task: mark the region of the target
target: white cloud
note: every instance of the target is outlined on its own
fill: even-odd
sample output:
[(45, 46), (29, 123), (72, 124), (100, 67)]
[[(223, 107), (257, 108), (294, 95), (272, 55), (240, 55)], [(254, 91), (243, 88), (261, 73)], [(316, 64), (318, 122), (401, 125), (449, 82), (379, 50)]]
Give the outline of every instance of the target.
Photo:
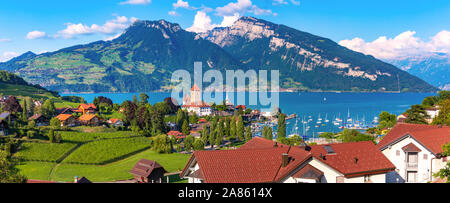
[(5, 42), (10, 42), (13, 40), (5, 38), (0, 38), (0, 43)]
[(251, 0), (236, 0), (238, 1), (234, 3), (230, 3), (222, 7), (217, 7), (216, 10), (216, 15), (221, 16), (232, 16), (236, 13), (238, 13), (241, 15), (243, 15), (248, 12), (257, 15), (265, 15), (272, 14), (272, 11), (268, 9), (262, 9), (257, 6), (253, 4)]
[(173, 8), (175, 9), (180, 8), (191, 9), (195, 9), (192, 7), (190, 7), (188, 2), (187, 1), (179, 0), (175, 3), (173, 3)]
[(122, 34), (123, 33), (119, 33), (115, 35), (107, 38), (103, 40), (106, 41), (111, 41), (121, 36)]
[(298, 6), (299, 4), (300, 6), (300, 1), (291, 0), (291, 3)]
[(172, 16), (179, 16), (179, 14), (175, 11), (169, 11), (168, 14)]
[(31, 40), (45, 38), (47, 37), (47, 34), (45, 32), (37, 31), (38, 30), (30, 32), (29, 32), (26, 37), (27, 39)]
[(141, 5), (150, 4), (151, 2), (151, 0), (126, 0), (128, 1), (120, 2), (121, 5), (129, 4), (132, 5)]
[(233, 25), (240, 17), (239, 13), (236, 13), (232, 16), (224, 16), (223, 20), (220, 26), (221, 27), (228, 27)]
[(365, 54), (372, 55), (377, 58), (384, 59), (393, 59), (401, 57), (420, 55), (432, 52), (437, 52), (450, 53), (450, 31), (444, 30), (434, 35), (430, 40), (426, 42), (415, 36), (416, 32), (414, 31), (406, 31), (393, 38), (387, 38), (386, 36), (382, 36), (371, 42), (367, 42), (363, 39), (359, 38), (355, 38), (350, 40), (343, 40), (339, 42), (339, 44), (355, 51), (361, 52)]
[(117, 34), (117, 33), (122, 31), (128, 27), (131, 24), (137, 20), (138, 19), (133, 17), (129, 18), (128, 18), (124, 16), (117, 16), (116, 19), (115, 19), (108, 21), (103, 25), (92, 24), (91, 26), (85, 25), (81, 23), (77, 24), (69, 23), (65, 24), (68, 26), (63, 30), (59, 31), (57, 35), (54, 36), (56, 37), (68, 38), (72, 38), (78, 35), (87, 35), (96, 33), (109, 34)]
[(273, 3), (271, 4), (276, 5), (285, 5), (289, 3), (284, 0), (273, 0)]
[(198, 11), (196, 15), (195, 16), (193, 25), (189, 28), (186, 29), (187, 31), (199, 33), (208, 31), (209, 30), (214, 29), (212, 28), (219, 26), (215, 24), (212, 24), (212, 20), (211, 19), (206, 13), (202, 11)]
[(0, 56), (0, 62), (3, 62), (8, 61), (13, 58), (19, 56), (20, 54), (16, 52), (3, 52)]

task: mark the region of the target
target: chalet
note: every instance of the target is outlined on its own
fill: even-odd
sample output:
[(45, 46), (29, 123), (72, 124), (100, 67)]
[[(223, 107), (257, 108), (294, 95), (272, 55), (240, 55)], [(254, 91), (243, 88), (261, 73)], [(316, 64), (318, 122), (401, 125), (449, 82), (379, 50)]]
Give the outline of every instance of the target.
[(199, 116), (207, 116), (212, 114), (212, 107), (202, 100), (202, 93), (201, 89), (196, 85), (198, 84), (194, 84), (193, 88), (192, 86), (190, 97), (189, 95), (185, 95), (183, 99), (183, 103), (182, 108), (183, 110), (187, 110), (189, 112), (197, 114)]
[(35, 100), (34, 102), (33, 100), (33, 103), (35, 107), (39, 107), (42, 106), (43, 102), (39, 100)]
[(72, 127), (76, 126), (77, 122), (75, 118), (70, 114), (59, 114), (56, 118), (61, 122), (61, 126), (65, 126)]
[(7, 134), (7, 130), (8, 126), (6, 121), (4, 120), (0, 120), (0, 136), (6, 136)]
[(100, 124), (101, 119), (97, 116), (94, 114), (84, 114), (78, 118), (78, 120), (81, 125), (90, 126), (99, 126)]
[(343, 143), (339, 144), (308, 146), (304, 143), (300, 146), (290, 146), (277, 143), (266, 139), (256, 137), (237, 150), (201, 151), (195, 151), (180, 175), (181, 178), (188, 179), (188, 183), (372, 183), (385, 183), (386, 173), (393, 171), (395, 167), (377, 148), (372, 142)]
[(163, 183), (164, 181), (164, 174), (167, 172), (161, 165), (154, 161), (145, 159), (141, 159), (134, 167), (130, 172), (130, 173), (134, 175), (134, 178), (137, 183)]
[(108, 120), (107, 123), (112, 126), (115, 127), (122, 127), (124, 126), (124, 122), (120, 119), (112, 118)]
[(450, 143), (450, 127), (402, 123), (398, 123), (378, 144), (379, 150), (396, 166), (396, 170), (388, 174), (387, 179), (388, 182), (398, 183), (407, 182), (417, 182), (421, 183), (430, 182), (437, 180), (431, 175), (444, 167), (448, 161), (447, 157), (442, 156), (442, 146), (447, 143)]
[(397, 119), (397, 123), (404, 123), (407, 118), (408, 118), (407, 115), (408, 114), (402, 114), (398, 116)]
[(49, 124), (49, 120), (44, 116), (40, 114), (36, 114), (29, 118), (29, 121), (32, 121), (33, 120), (38, 127), (41, 126), (48, 126)]
[(0, 120), (3, 120), (7, 122), (8, 123), (10, 123), (10, 125), (14, 125), (15, 119), (16, 121), (16, 116), (15, 116), (9, 112), (4, 112), (0, 114)]
[(92, 104), (80, 104), (77, 109), (78, 109), (78, 112), (80, 112), (84, 115), (85, 114), (93, 114), (97, 113), (98, 109), (97, 108), (94, 104), (90, 103)]

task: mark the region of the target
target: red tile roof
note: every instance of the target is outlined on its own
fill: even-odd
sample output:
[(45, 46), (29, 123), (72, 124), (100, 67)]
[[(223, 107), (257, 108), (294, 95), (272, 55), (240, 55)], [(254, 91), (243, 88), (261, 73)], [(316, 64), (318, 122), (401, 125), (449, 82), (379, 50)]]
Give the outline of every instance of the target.
[(97, 108), (94, 104), (90, 103), (91, 104), (80, 104), (78, 107), (78, 109), (82, 108), (86, 110), (87, 109), (92, 108), (93, 109), (97, 109)]
[[(346, 178), (360, 176), (368, 174), (375, 174), (382, 173), (394, 170), (395, 166), (385, 157), (371, 141), (366, 141), (362, 142), (342, 143), (335, 144), (319, 145), (311, 146), (311, 152), (315, 158), (343, 174)], [(335, 153), (331, 154), (327, 154), (325, 146), (329, 146)], [(321, 158), (321, 154), (324, 158)]]
[[(336, 154), (332, 155), (327, 155), (325, 150), (322, 145), (311, 146), (311, 152), (307, 151), (303, 148), (281, 144), (266, 139), (255, 137), (240, 148), (236, 150), (206, 151), (195, 151), (182, 173), (182, 175), (186, 173), (187, 168), (193, 163), (197, 163), (202, 171), (205, 183), (247, 183), (278, 182), (290, 174), (313, 156), (320, 161), (328, 165), (348, 177), (353, 177), (368, 174), (375, 174), (384, 173), (395, 169), (395, 167), (377, 148), (372, 142), (345, 143), (328, 145), (335, 150)], [(282, 154), (288, 153), (289, 161), (287, 167), (281, 167), (282, 161)], [(326, 156), (326, 161), (319, 157), (321, 153)], [(359, 159), (355, 164), (355, 158)]]
[(35, 180), (29, 179), (28, 178), (27, 183), (57, 183), (53, 181), (41, 180)]
[(241, 106), (243, 110), (245, 110), (246, 108), (246, 106), (245, 105), (238, 105), (237, 104), (236, 109), (239, 109)]
[(411, 136), (426, 148), (436, 155), (442, 153), (442, 145), (446, 144), (446, 143), (450, 142), (450, 127), (444, 126), (442, 127), (430, 125), (410, 124), (404, 123), (400, 123), (395, 126), (378, 144), (379, 149), (383, 149), (392, 143), (398, 140), (407, 135)]
[[(195, 151), (190, 162), (195, 159), (200, 167), (205, 183), (252, 183), (277, 182), (279, 181), (311, 157), (309, 152), (302, 150), (294, 150), (290, 151), (290, 147), (274, 147), (272, 148), (253, 150), (230, 150), (208, 151)], [(281, 155), (285, 153), (289, 154), (290, 160), (289, 164), (285, 167), (281, 167), (282, 162)]]
[(413, 132), (415, 131), (429, 129), (433, 129), (438, 128), (438, 126), (428, 125), (416, 124), (402, 123), (398, 123), (392, 128), (390, 132), (383, 137), (383, 139), (376, 145), (381, 149), (382, 149), (394, 141), (402, 137), (409, 132)]
[(307, 165), (293, 175), (294, 178), (311, 179), (319, 179), (322, 175), (323, 177), (324, 173), (318, 169), (314, 167), (309, 164), (307, 164)]
[(436, 155), (440, 154), (444, 151), (442, 151), (442, 146), (448, 143), (450, 143), (450, 127), (442, 127), (442, 128), (423, 130), (417, 131), (410, 133), (409, 134), (421, 144), (426, 148)]
[(70, 117), (74, 117), (70, 114), (61, 114), (55, 117), (57, 118), (61, 121), (64, 121), (70, 118)]
[(80, 121), (89, 121), (98, 116), (94, 115), (95, 114), (85, 114), (81, 116), (78, 118)]
[(210, 105), (203, 101), (202, 101), (198, 103), (189, 103), (182, 105), (183, 108), (190, 107), (211, 107)]
[(172, 136), (173, 136), (177, 139), (183, 139), (187, 137), (182, 133), (178, 131), (171, 131), (167, 133), (167, 135)]

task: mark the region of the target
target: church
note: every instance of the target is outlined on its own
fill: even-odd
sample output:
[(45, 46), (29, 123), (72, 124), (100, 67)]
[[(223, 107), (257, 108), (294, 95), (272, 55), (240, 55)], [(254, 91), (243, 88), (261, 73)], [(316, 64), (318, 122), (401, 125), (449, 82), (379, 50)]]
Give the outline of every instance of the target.
[(183, 104), (182, 108), (183, 110), (187, 110), (188, 112), (192, 112), (197, 114), (197, 116), (207, 116), (212, 114), (212, 107), (202, 100), (202, 92), (200, 88), (195, 83), (191, 90), (190, 97), (188, 94), (184, 96), (183, 100)]

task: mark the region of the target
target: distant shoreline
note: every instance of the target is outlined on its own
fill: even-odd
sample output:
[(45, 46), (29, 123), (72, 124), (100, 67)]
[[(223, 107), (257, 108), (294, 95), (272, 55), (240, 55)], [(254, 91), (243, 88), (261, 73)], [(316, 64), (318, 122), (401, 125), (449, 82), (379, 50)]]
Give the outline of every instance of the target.
[[(278, 91), (278, 93), (385, 93), (389, 94), (398, 93), (398, 94), (405, 93), (438, 93), (436, 92), (408, 92), (388, 91)], [(67, 95), (74, 94), (134, 94), (139, 94), (143, 92), (59, 92), (59, 94), (63, 94)], [(170, 93), (170, 91), (144, 91), (144, 93)], [(234, 93), (240, 92), (244, 92), (248, 93), (250, 91), (234, 91)], [(260, 91), (256, 92), (250, 92), (253, 93), (259, 93)], [(224, 93), (227, 91), (223, 91)], [(270, 92), (272, 91), (267, 91)]]

